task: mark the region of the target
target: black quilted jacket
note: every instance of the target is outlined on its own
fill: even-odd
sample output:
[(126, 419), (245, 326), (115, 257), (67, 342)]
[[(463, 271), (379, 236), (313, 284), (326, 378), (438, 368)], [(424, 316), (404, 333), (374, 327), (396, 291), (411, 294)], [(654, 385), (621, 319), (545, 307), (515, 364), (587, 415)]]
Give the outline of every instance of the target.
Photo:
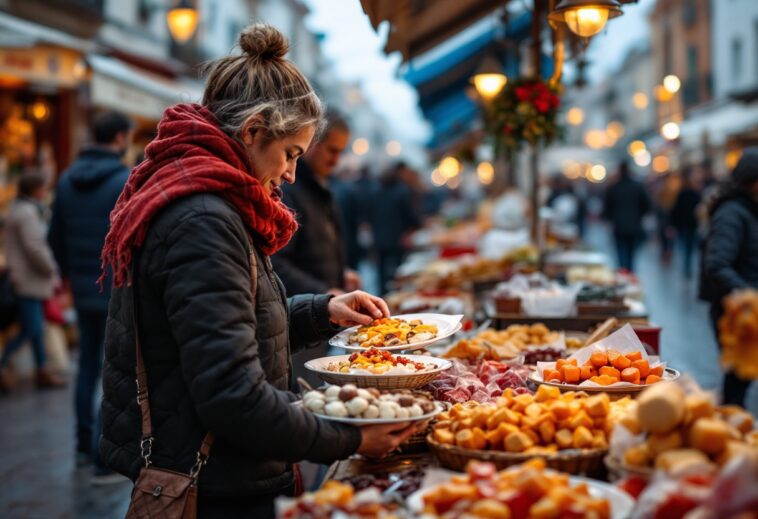
[(758, 202), (746, 196), (738, 196), (733, 199), (727, 200), (718, 206), (711, 219), (709, 233), (706, 243), (703, 265), (714, 317), (721, 314), (721, 299), (734, 290), (748, 288), (758, 288)]
[[(257, 291), (253, 302), (250, 273), (249, 236), (240, 217), (232, 207), (218, 197), (203, 193), (174, 202), (155, 219), (137, 256), (136, 285), (142, 346), (146, 367), (155, 438), (153, 457), (154, 466), (187, 472), (193, 464), (195, 454), (206, 431), (211, 430), (217, 438), (199, 481), (200, 495), (239, 497), (274, 493), (292, 484), (291, 462), (303, 460), (326, 463), (354, 454), (361, 442), (358, 428), (321, 420), (291, 405), (294, 395), (288, 392), (290, 360), (289, 344), (306, 344), (334, 333), (327, 316), (328, 296), (301, 295), (287, 300), (267, 258), (258, 257)], [(113, 469), (135, 480), (142, 462), (139, 456), (140, 416), (136, 401), (135, 362), (131, 289), (113, 289), (106, 332), (106, 355), (103, 373), (103, 435), (99, 449), (104, 460)]]

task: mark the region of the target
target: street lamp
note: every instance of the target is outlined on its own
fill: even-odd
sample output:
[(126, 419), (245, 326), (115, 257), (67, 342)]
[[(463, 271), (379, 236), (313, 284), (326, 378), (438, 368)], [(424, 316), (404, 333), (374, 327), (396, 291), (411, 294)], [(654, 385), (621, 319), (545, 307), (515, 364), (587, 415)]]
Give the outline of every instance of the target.
[(602, 31), (608, 20), (623, 14), (620, 3), (616, 0), (562, 0), (549, 15), (549, 19), (560, 22), (565, 22), (573, 33), (586, 38), (593, 36)]
[(194, 34), (198, 24), (199, 16), (198, 10), (191, 4), (189, 0), (180, 0), (177, 4), (170, 8), (167, 13), (166, 18), (169, 31), (174, 40), (180, 43), (186, 43)]
[(494, 98), (500, 92), (507, 82), (507, 77), (503, 72), (501, 67), (497, 60), (491, 56), (486, 56), (471, 79), (477, 92), (484, 100), (488, 101)]

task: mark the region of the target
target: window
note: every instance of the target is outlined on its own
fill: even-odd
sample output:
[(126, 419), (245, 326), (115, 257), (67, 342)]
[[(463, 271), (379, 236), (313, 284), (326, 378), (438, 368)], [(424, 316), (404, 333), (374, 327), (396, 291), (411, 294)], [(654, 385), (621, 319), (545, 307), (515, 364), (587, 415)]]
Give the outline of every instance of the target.
[(682, 16), (683, 22), (685, 26), (690, 26), (696, 22), (697, 16), (697, 9), (696, 0), (685, 0), (682, 5)]
[(698, 54), (697, 47), (693, 46), (688, 46), (687, 51), (687, 75), (688, 79), (694, 80), (698, 78)]
[(742, 54), (743, 52), (742, 47), (743, 47), (741, 38), (736, 38), (732, 40), (731, 49), (731, 72), (733, 80), (737, 80), (741, 79), (742, 75), (742, 61), (743, 59)]
[(672, 41), (671, 28), (667, 20), (664, 25), (663, 32), (663, 53), (664, 59), (663, 74), (669, 74), (672, 69)]

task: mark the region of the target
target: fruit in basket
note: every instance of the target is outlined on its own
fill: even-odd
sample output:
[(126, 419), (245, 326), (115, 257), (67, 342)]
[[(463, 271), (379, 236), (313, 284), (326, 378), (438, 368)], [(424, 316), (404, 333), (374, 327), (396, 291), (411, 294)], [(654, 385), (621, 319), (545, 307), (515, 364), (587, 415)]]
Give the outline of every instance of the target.
[(585, 484), (571, 485), (568, 475), (546, 469), (544, 459), (535, 459), (496, 473), (493, 464), (473, 461), (467, 466), (466, 475), (454, 476), (448, 481), (433, 487), (423, 495), (424, 517), (460, 519), (472, 518), (511, 519), (593, 517), (599, 519), (610, 518), (610, 504), (606, 498), (592, 496)]
[(748, 289), (735, 292), (724, 299), (724, 313), (718, 324), (720, 341), (722, 348), (722, 364), (729, 370), (733, 370), (743, 379), (758, 379), (758, 290)]
[(758, 464), (758, 444), (752, 440), (753, 418), (747, 411), (736, 406), (716, 407), (706, 394), (691, 394), (686, 396), (677, 383), (664, 382), (645, 389), (635, 402), (626, 407), (625, 414), (615, 422), (626, 428), (634, 435), (645, 434), (644, 442), (628, 447), (621, 455), (625, 464), (632, 466), (651, 466), (674, 472), (697, 465), (706, 468), (722, 466), (735, 457), (753, 457)]
[[(433, 431), (433, 438), (439, 443), (455, 445), (465, 448), (483, 450), (497, 450), (518, 453), (544, 454), (570, 448), (607, 448), (607, 434), (611, 428), (607, 419), (615, 403), (611, 403), (608, 395), (603, 393), (590, 397), (585, 393), (561, 393), (558, 388), (541, 385), (535, 395), (523, 394), (517, 395), (509, 389), (493, 404), (479, 404), (475, 402), (454, 405), (449, 411), (441, 413)], [(626, 407), (628, 400), (621, 400), (618, 405)]]

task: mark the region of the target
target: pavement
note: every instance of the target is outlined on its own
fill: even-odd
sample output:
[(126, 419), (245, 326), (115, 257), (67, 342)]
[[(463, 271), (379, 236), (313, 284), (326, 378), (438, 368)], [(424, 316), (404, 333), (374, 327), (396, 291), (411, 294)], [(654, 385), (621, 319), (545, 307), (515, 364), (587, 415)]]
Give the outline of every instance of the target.
[[(73, 384), (63, 390), (39, 392), (27, 384), (6, 396), (0, 397), (0, 498), (0, 519), (122, 519), (125, 514), (131, 490), (130, 482), (98, 487), (92, 486), (90, 480), (92, 468), (75, 468), (74, 447)], [(716, 390), (720, 385), (721, 377), (715, 340), (708, 317), (707, 306), (696, 299), (697, 282), (683, 279), (677, 255), (669, 265), (660, 264), (656, 243), (647, 243), (639, 253), (637, 273), (641, 279), (652, 321), (663, 327), (661, 355), (674, 367), (693, 376), (704, 387)], [(602, 250), (611, 251), (608, 232), (600, 226), (591, 227), (588, 242)], [(758, 384), (754, 384), (747, 404), (754, 415), (758, 415)]]

